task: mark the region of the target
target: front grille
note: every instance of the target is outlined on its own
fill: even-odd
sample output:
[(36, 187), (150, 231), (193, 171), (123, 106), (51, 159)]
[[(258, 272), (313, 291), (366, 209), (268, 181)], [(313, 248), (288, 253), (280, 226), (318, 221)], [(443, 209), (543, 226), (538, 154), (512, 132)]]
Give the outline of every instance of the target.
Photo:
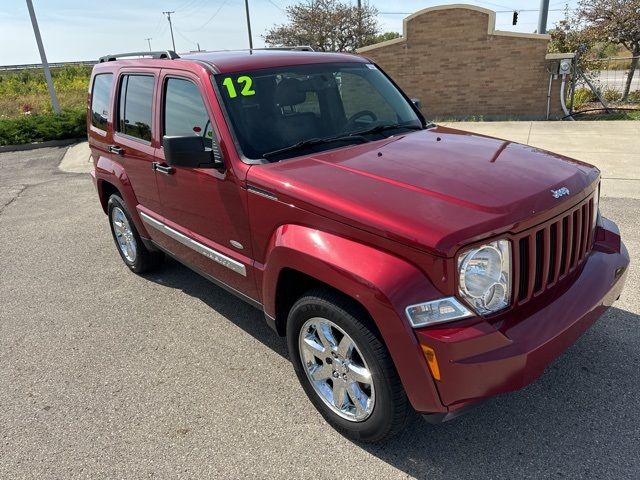
[(590, 197), (563, 214), (551, 220), (516, 237), (513, 242), (514, 254), (513, 270), (514, 304), (519, 305), (523, 304), (552, 287), (582, 264), (583, 261), (591, 249), (594, 237), (593, 232), (594, 198)]

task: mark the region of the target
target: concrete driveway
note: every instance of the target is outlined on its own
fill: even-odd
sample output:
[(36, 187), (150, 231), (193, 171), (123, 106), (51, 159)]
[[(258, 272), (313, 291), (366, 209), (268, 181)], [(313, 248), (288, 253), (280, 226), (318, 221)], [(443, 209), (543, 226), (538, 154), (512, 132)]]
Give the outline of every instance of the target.
[[(634, 127), (610, 123), (599, 134), (591, 124), (552, 123), (556, 134), (533, 134), (539, 127), (525, 123), (521, 126), (505, 124), (499, 136), (534, 141), (557, 150), (582, 147), (575, 137), (592, 138), (608, 149), (599, 158), (595, 149), (591, 153), (609, 179), (601, 211), (619, 224), (633, 259), (626, 292), (618, 303), (535, 383), (522, 391), (492, 399), (466, 416), (435, 427), (419, 421), (384, 447), (354, 444), (332, 430), (308, 402), (288, 362), (285, 342), (267, 329), (259, 313), (172, 260), (157, 274), (141, 277), (130, 273), (120, 261), (88, 174), (61, 172), (58, 167), (65, 150), (55, 148), (0, 154), (0, 478), (196, 478), (427, 478), (431, 479), (598, 478), (635, 479), (640, 475), (640, 331), (639, 270), (636, 259), (640, 258), (638, 150), (640, 135), (635, 135), (635, 155), (608, 137)], [(79, 163), (64, 168), (83, 170), (83, 154), (77, 154)], [(474, 129), (499, 128), (498, 124), (479, 124)], [(620, 175), (631, 187), (617, 186)]]

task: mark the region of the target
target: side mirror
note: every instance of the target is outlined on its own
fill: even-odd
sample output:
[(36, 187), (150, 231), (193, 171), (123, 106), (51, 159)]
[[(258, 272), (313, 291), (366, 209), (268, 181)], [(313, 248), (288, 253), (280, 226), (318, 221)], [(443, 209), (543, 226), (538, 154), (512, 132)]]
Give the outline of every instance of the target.
[(419, 98), (411, 98), (412, 103), (420, 110), (421, 108), (421, 102)]
[(206, 148), (203, 137), (191, 135), (189, 136), (163, 136), (163, 144), (165, 160), (168, 165), (175, 167), (204, 168), (222, 168), (223, 164), (216, 141), (212, 139), (212, 148)]

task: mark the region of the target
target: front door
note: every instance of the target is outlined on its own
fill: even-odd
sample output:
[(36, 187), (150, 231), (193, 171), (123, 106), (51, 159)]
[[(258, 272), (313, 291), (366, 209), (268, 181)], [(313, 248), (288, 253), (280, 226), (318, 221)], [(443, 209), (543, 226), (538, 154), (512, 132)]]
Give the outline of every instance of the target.
[[(156, 177), (161, 205), (160, 212), (162, 222), (166, 225), (160, 239), (162, 246), (193, 267), (234, 289), (256, 298), (247, 210), (246, 192), (228, 164), (224, 169), (206, 168), (168, 167), (165, 162), (163, 148), (156, 150)], [(200, 135), (211, 148), (213, 140), (220, 138), (210, 110), (206, 106), (203, 93), (205, 88), (211, 89), (211, 85), (204, 85), (199, 77), (180, 71), (163, 71), (161, 78), (161, 89), (160, 140), (164, 135), (173, 136)]]

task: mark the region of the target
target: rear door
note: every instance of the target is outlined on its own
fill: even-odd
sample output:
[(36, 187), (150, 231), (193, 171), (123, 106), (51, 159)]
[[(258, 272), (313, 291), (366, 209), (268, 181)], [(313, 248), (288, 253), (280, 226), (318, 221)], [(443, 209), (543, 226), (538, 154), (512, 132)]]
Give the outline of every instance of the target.
[(110, 152), (115, 159), (119, 159), (124, 165), (126, 173), (136, 196), (138, 203), (154, 211), (158, 211), (160, 207), (155, 174), (153, 169), (154, 155), (159, 143), (153, 136), (154, 98), (157, 80), (157, 71), (148, 69), (132, 71), (121, 70), (117, 83), (116, 111), (113, 142), (109, 147)]
[[(163, 247), (175, 253), (189, 265), (235, 289), (256, 298), (251, 257), (251, 245), (248, 221), (246, 191), (241, 188), (241, 180), (235, 175), (229, 161), (224, 169), (183, 167), (167, 168), (162, 147), (156, 149), (156, 159), (160, 168), (156, 169), (158, 188), (161, 204), (161, 221), (178, 234), (161, 235), (157, 240)], [(164, 135), (175, 136), (199, 135), (205, 139), (205, 145), (209, 147), (221, 137), (209, 104), (213, 90), (209, 80), (204, 81), (197, 75), (184, 71), (163, 70), (159, 84), (160, 140)]]

